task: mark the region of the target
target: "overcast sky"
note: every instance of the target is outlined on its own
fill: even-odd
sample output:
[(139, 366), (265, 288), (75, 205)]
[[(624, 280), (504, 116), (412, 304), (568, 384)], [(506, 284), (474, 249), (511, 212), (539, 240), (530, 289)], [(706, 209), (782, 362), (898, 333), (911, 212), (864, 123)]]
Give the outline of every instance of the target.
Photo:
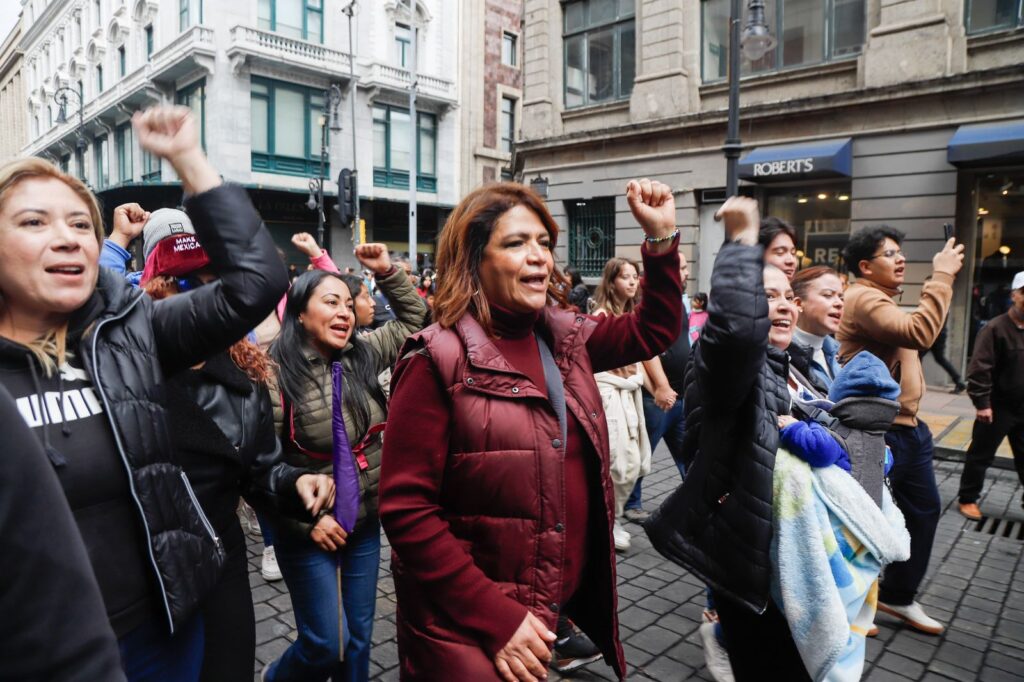
[(6, 38), (16, 23), (21, 7), (21, 2), (18, 0), (0, 0), (0, 44)]

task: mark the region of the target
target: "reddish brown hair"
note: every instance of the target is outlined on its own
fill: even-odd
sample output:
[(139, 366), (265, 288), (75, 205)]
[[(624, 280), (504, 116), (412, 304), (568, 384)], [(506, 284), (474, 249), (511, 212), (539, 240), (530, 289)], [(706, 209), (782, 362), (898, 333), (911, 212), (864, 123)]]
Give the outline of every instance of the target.
[[(491, 334), (491, 317), (488, 301), (480, 288), (479, 271), (484, 249), (499, 218), (514, 207), (522, 205), (537, 215), (549, 234), (553, 249), (557, 241), (559, 229), (542, 199), (532, 189), (517, 183), (504, 182), (485, 185), (468, 194), (449, 216), (439, 240), (436, 254), (437, 276), (434, 304), (435, 320), (443, 327), (450, 328), (468, 312), (474, 316), (487, 332)], [(568, 307), (567, 296), (569, 281), (556, 265), (552, 273), (547, 294), (561, 307)]]
[[(266, 385), (273, 374), (274, 363), (267, 353), (258, 346), (247, 339), (243, 338), (228, 349), (229, 355), (236, 366), (244, 372), (254, 382)], [(155, 300), (160, 300), (181, 292), (175, 277), (161, 275), (154, 277), (141, 287)]]
[(839, 273), (830, 266), (819, 265), (801, 270), (795, 274), (790, 283), (795, 296), (801, 298), (805, 296), (810, 283), (819, 278), (828, 275), (832, 275), (839, 278)]

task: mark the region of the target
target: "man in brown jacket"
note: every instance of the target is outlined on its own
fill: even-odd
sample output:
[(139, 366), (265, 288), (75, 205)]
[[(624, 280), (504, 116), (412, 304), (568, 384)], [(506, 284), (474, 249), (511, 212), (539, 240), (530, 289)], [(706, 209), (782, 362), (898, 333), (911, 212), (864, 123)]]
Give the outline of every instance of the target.
[(894, 455), (894, 465), (890, 473), (891, 488), (897, 505), (904, 515), (911, 538), (911, 557), (907, 561), (889, 565), (880, 586), (878, 609), (903, 620), (916, 629), (929, 634), (940, 634), (945, 626), (928, 616), (914, 598), (927, 569), (941, 506), (933, 468), (934, 445), (927, 424), (917, 419), (918, 406), (926, 388), (918, 352), (932, 346), (943, 326), (952, 297), (952, 283), (963, 262), (963, 247), (950, 239), (933, 259), (933, 274), (923, 287), (917, 308), (909, 313), (901, 311), (896, 300), (902, 293), (906, 261), (900, 247), (904, 233), (886, 226), (864, 228), (853, 235), (844, 250), (845, 263), (858, 280), (845, 291), (845, 306), (837, 338), (840, 343), (839, 360), (844, 364), (860, 351), (867, 350), (884, 361), (901, 388), (900, 411), (886, 440)]
[(1012, 305), (1009, 311), (990, 320), (978, 334), (968, 371), (968, 392), (977, 411), (970, 446), (967, 452), (959, 489), (959, 512), (974, 521), (983, 518), (977, 504), (984, 482), (986, 470), (991, 463), (1002, 440), (1008, 436), (1018, 476), (1024, 484), (1024, 270), (1013, 277), (1011, 292)]

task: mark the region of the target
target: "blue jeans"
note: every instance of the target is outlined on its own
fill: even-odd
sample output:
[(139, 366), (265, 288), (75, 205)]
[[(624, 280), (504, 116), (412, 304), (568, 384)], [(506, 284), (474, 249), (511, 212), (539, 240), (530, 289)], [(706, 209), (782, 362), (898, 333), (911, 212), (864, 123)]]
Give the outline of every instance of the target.
[(282, 535), (275, 538), (277, 559), (291, 596), (298, 633), (297, 639), (271, 667), (265, 679), (272, 682), (292, 681), (313, 682), (330, 679), (336, 682), (362, 682), (368, 680), (370, 652), (380, 558), (380, 523), (374, 522), (350, 536), (341, 554), (345, 660), (339, 663), (339, 616), (338, 612), (337, 555), (322, 550), (309, 540)]
[(264, 515), (257, 511), (255, 513), (263, 540), (264, 547), (273, 547), (274, 543), (274, 528), (269, 519), (264, 518)]
[[(685, 429), (685, 416), (683, 402), (680, 397), (667, 412), (660, 409), (655, 403), (653, 396), (644, 389), (642, 393), (645, 423), (652, 454), (663, 437), (682, 478), (685, 472), (685, 468), (682, 457), (682, 446)], [(625, 505), (625, 509), (641, 509), (642, 483), (643, 478), (640, 477)]]
[(129, 682), (194, 682), (199, 679), (203, 658), (203, 623), (200, 615), (196, 614), (180, 626), (173, 637), (168, 637), (166, 624), (161, 620), (151, 620), (133, 630), (118, 640), (122, 666)]
[(894, 501), (903, 514), (911, 540), (911, 556), (907, 561), (890, 564), (885, 568), (879, 591), (879, 601), (895, 605), (907, 605), (911, 603), (927, 570), (937, 525), (941, 512), (941, 502), (935, 478), (933, 464), (934, 449), (932, 435), (926, 423), (920, 420), (916, 428), (896, 427), (887, 433), (885, 439), (892, 451), (894, 463), (889, 475)]

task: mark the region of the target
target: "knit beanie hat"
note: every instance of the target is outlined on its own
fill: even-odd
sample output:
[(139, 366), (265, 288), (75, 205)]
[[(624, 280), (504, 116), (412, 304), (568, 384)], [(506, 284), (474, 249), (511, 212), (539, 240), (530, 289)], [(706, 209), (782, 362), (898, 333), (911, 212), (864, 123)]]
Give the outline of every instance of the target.
[(188, 216), (182, 210), (163, 208), (152, 213), (143, 230), (143, 251), (146, 265), (139, 283), (144, 284), (153, 277), (161, 275), (182, 276), (198, 270), (209, 263), (208, 256), (196, 237), (195, 230)]
[(892, 377), (886, 365), (872, 353), (862, 350), (850, 360), (836, 375), (828, 396), (830, 400), (837, 403), (845, 398), (856, 397), (874, 397), (897, 401), (900, 394), (900, 386)]

